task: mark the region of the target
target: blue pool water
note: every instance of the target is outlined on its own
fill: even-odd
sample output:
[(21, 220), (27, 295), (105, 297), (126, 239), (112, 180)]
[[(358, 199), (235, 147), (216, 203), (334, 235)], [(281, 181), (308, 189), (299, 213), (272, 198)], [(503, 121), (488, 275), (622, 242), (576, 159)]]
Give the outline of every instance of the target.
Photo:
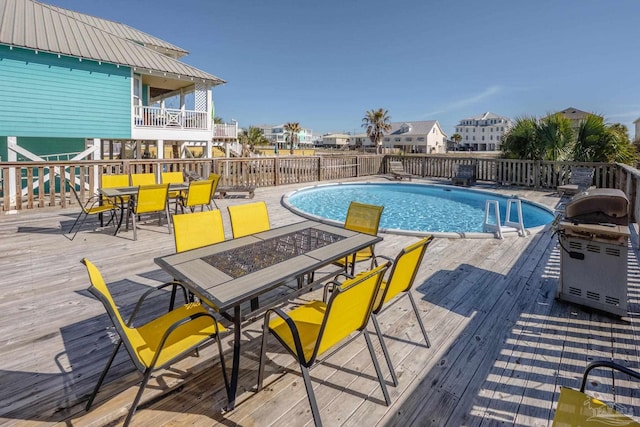
[[(447, 186), (401, 183), (359, 183), (323, 185), (305, 188), (286, 195), (283, 201), (286, 206), (298, 213), (340, 222), (344, 222), (350, 201), (385, 206), (380, 224), (380, 229), (440, 233), (452, 232), (457, 233), (482, 232), (486, 200), (498, 200), (501, 213), (501, 223), (504, 224), (506, 212), (507, 197), (489, 192), (456, 188)], [(549, 224), (555, 218), (551, 211), (538, 205), (523, 200), (522, 205), (525, 229)], [(512, 221), (518, 217), (512, 213)]]

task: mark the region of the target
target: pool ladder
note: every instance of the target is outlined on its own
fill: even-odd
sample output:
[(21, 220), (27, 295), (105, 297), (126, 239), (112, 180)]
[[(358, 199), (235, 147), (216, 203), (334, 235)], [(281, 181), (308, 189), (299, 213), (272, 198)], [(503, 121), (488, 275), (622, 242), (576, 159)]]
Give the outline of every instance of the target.
[[(497, 238), (503, 239), (503, 232), (517, 231), (519, 236), (526, 237), (526, 231), (524, 227), (523, 220), (521, 200), (514, 198), (508, 198), (507, 203), (505, 222), (504, 226), (501, 225), (500, 217), (499, 202), (496, 200), (487, 200), (485, 204), (485, 213), (483, 227), (483, 232), (491, 232), (495, 233)], [(511, 221), (511, 214), (512, 206), (515, 206), (514, 209), (517, 213), (517, 221)], [(489, 222), (490, 218), (492, 215), (492, 207), (493, 209), (493, 214), (495, 218), (495, 222)]]

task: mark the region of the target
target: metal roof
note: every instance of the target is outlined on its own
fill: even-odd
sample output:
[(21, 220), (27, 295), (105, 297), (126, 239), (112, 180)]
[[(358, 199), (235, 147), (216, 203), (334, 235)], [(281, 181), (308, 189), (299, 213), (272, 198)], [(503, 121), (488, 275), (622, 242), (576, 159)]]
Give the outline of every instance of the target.
[[(95, 18), (85, 16), (82, 20), (75, 17), (76, 13), (62, 12), (53, 7), (31, 0), (0, 0), (0, 44), (24, 48), (138, 68), (140, 72), (151, 73), (167, 73), (182, 79), (201, 79), (213, 85), (224, 84), (224, 80), (151, 49), (105, 30), (106, 23), (102, 23), (98, 26), (85, 22)], [(121, 28), (118, 32), (122, 33), (125, 31)]]
[(77, 20), (98, 28), (109, 33), (125, 39), (144, 44), (145, 46), (150, 47), (150, 46), (165, 49), (175, 54), (179, 57), (189, 54), (189, 52), (183, 49), (158, 38), (124, 24), (80, 13), (70, 10), (51, 5), (40, 3), (43, 6), (51, 9)]
[[(387, 135), (408, 135), (423, 134), (427, 134), (431, 131), (434, 126), (439, 125), (436, 120), (431, 120), (429, 121), (422, 121), (400, 122), (394, 122), (390, 123), (391, 127), (391, 131)], [(407, 131), (403, 132), (403, 128), (408, 129)]]

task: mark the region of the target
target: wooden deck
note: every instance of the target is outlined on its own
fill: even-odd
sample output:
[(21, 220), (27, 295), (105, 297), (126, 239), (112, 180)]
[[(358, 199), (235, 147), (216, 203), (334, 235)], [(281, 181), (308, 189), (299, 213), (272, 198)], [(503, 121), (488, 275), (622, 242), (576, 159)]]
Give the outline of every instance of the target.
[[(554, 299), (561, 265), (557, 239), (546, 229), (524, 238), (488, 239), (436, 239), (427, 252), (414, 291), (432, 346), (427, 349), (406, 298), (391, 306), (379, 317), (399, 378), (399, 387), (389, 387), (393, 405), (386, 407), (362, 336), (353, 341), (311, 371), (323, 421), (327, 426), (491, 425), (550, 426), (560, 386), (578, 387), (583, 369), (592, 359), (611, 359), (633, 369), (640, 369), (640, 275), (636, 250), (630, 249), (629, 277), (630, 317), (620, 319)], [(72, 241), (62, 236), (59, 227), (69, 228), (79, 210), (72, 208), (19, 213), (0, 217), (0, 425), (120, 426), (137, 389), (139, 375), (122, 349), (90, 413), (83, 407), (112, 349), (114, 332), (101, 304), (86, 291), (90, 283), (80, 258), (90, 258), (101, 270), (119, 305), (128, 313), (139, 293), (170, 278), (153, 263), (153, 257), (173, 252), (173, 238), (165, 227), (146, 224), (134, 242), (131, 231), (113, 236), (110, 229), (95, 232), (87, 227)], [(226, 396), (214, 345), (153, 376), (132, 425), (218, 425), (233, 426), (314, 425), (297, 363), (270, 339), (264, 391), (255, 393), (262, 321), (245, 326), (238, 403), (234, 411), (223, 413)], [(636, 417), (640, 417), (640, 387), (621, 377), (612, 378), (603, 371), (593, 376), (589, 386), (600, 399), (615, 401)], [(267, 200), (273, 227), (300, 220), (280, 204), (281, 195), (298, 187), (257, 188), (254, 200)], [(417, 238), (386, 234), (376, 252), (391, 256)], [(507, 188), (497, 189), (554, 207), (558, 202), (557, 194)], [(241, 196), (216, 201), (223, 210), (227, 238), (232, 237), (225, 206), (250, 201)], [(232, 350), (230, 336), (224, 339), (225, 357), (230, 366)], [(387, 369), (377, 344), (383, 372)], [(637, 233), (632, 231), (633, 246), (637, 246)], [(154, 305), (155, 310), (166, 308), (164, 302)]]

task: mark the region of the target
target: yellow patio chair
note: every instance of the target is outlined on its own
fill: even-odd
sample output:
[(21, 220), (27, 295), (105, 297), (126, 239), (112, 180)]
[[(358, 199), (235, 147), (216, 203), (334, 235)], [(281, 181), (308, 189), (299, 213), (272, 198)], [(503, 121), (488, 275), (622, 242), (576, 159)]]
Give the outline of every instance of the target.
[[(184, 176), (182, 172), (161, 172), (161, 183), (166, 184), (179, 184), (184, 183)], [(168, 197), (170, 200), (174, 200), (176, 209), (175, 210), (177, 214), (177, 207), (180, 199), (181, 191), (169, 191)]]
[[(380, 221), (384, 206), (380, 206), (365, 204), (354, 201), (352, 201), (348, 209), (344, 226), (345, 229), (373, 235), (377, 235)], [(355, 264), (361, 261), (372, 260), (371, 269), (374, 265), (375, 257), (374, 248), (373, 245), (337, 261), (334, 264), (344, 267), (345, 273), (349, 271), (349, 266), (351, 269), (350, 273), (353, 277), (355, 270)]]
[(80, 223), (70, 240), (73, 240), (85, 222), (88, 216), (102, 214), (110, 211), (111, 217), (106, 225), (108, 226), (115, 218), (116, 214), (115, 212), (118, 207), (113, 204), (108, 200), (103, 200), (98, 196), (92, 196), (83, 204), (75, 188), (75, 185), (67, 181), (68, 185), (76, 199), (78, 204), (81, 208), (81, 211), (68, 232), (69, 235), (80, 220)]
[[(273, 334), (284, 347), (299, 363), (315, 424), (320, 427), (321, 420), (309, 373), (309, 369), (316, 364), (317, 358), (349, 337), (354, 338), (360, 334), (364, 335), (387, 406), (391, 402), (372, 343), (366, 328), (383, 276), (390, 263), (384, 263), (368, 272), (360, 274), (357, 278), (350, 278), (341, 283), (332, 280), (325, 287), (323, 301), (311, 301), (286, 313), (278, 308), (268, 310), (265, 314), (264, 327), (260, 359), (257, 390), (262, 389), (267, 338), (269, 333)], [(271, 313), (278, 316), (270, 320)]]
[(142, 381), (124, 423), (125, 427), (129, 424), (135, 412), (144, 390), (153, 371), (166, 367), (195, 351), (199, 347), (211, 340), (217, 341), (224, 381), (228, 389), (228, 381), (219, 334), (227, 330), (200, 304), (186, 304), (165, 314), (141, 326), (131, 327), (132, 323), (145, 299), (160, 288), (153, 288), (143, 294), (137, 303), (129, 320), (125, 322), (101, 274), (96, 266), (85, 258), (81, 262), (86, 266), (92, 286), (88, 290), (103, 304), (119, 336), (119, 339), (86, 405), (88, 412), (120, 348), (123, 343), (127, 352), (137, 369), (143, 374)]
[(190, 181), (187, 193), (180, 195), (180, 202), (181, 210), (183, 213), (185, 208), (189, 208), (193, 213), (198, 205), (201, 207), (201, 211), (204, 211), (204, 205), (211, 211), (211, 191), (213, 182), (209, 180), (200, 180), (198, 181)]
[(579, 391), (562, 386), (553, 422), (553, 427), (580, 427), (584, 426), (603, 427), (617, 426), (634, 427), (640, 427), (639, 423), (625, 414), (625, 410), (633, 412), (633, 407), (626, 408), (622, 405), (616, 405), (612, 408), (603, 402), (588, 395), (584, 392), (587, 381), (587, 377), (591, 370), (601, 367), (607, 367), (624, 373), (636, 379), (640, 379), (640, 373), (610, 361), (594, 361), (588, 365), (583, 375), (581, 386)]
[(156, 178), (154, 173), (132, 173), (131, 176), (131, 186), (135, 186), (152, 185), (156, 184)]
[(256, 202), (230, 206), (227, 207), (229, 214), (232, 228), (233, 238), (237, 238), (263, 231), (270, 230), (270, 225), (267, 207), (265, 201)]
[(220, 179), (220, 175), (219, 174), (211, 173), (208, 177), (207, 179), (211, 181), (212, 181), (211, 200), (215, 206), (217, 208), (218, 208), (217, 204), (215, 201), (215, 194), (217, 190)]
[(130, 186), (129, 177), (127, 174), (120, 174), (106, 175), (106, 174), (101, 176), (101, 187), (106, 188), (111, 188), (126, 187)]
[[(396, 300), (397, 301), (404, 296), (408, 296), (414, 312), (427, 346), (430, 347), (430, 343), (423, 323), (415, 301), (411, 291), (416, 275), (428, 246), (433, 240), (433, 236), (427, 236), (419, 241), (410, 245), (402, 250), (393, 261), (387, 280), (383, 280), (380, 291), (376, 297), (376, 301), (372, 313), (372, 319), (376, 332), (381, 343), (383, 342), (383, 336), (378, 322), (377, 317), (388, 305), (389, 301), (400, 295)], [(385, 345), (382, 345), (383, 353), (392, 376), (394, 385), (398, 385), (398, 380), (388, 352)], [(389, 257), (382, 256), (377, 257), (392, 261)]]
[[(167, 197), (168, 195), (168, 184), (153, 184), (155, 185), (140, 186), (135, 197), (131, 202), (129, 213), (133, 220), (134, 240), (137, 240), (137, 227), (136, 218), (145, 213), (164, 212), (166, 216), (169, 230), (171, 234), (171, 222), (169, 214)], [(159, 225), (162, 225), (162, 216), (159, 214)]]
[(173, 215), (173, 222), (176, 253), (205, 246), (224, 241), (225, 240), (222, 216), (220, 210), (216, 210)]
[[(111, 175), (101, 175), (101, 188), (113, 188), (128, 187), (130, 186), (129, 175), (125, 174), (115, 174)], [(129, 196), (124, 196), (118, 202), (125, 204), (129, 202)], [(103, 198), (103, 200), (107, 200), (109, 198)]]
[[(174, 230), (175, 248), (177, 253), (221, 242), (225, 240), (222, 216), (220, 210), (216, 210), (174, 215), (172, 218)], [(172, 291), (170, 309), (173, 308), (178, 287), (174, 285)], [(185, 301), (192, 298), (187, 297), (185, 290)]]

